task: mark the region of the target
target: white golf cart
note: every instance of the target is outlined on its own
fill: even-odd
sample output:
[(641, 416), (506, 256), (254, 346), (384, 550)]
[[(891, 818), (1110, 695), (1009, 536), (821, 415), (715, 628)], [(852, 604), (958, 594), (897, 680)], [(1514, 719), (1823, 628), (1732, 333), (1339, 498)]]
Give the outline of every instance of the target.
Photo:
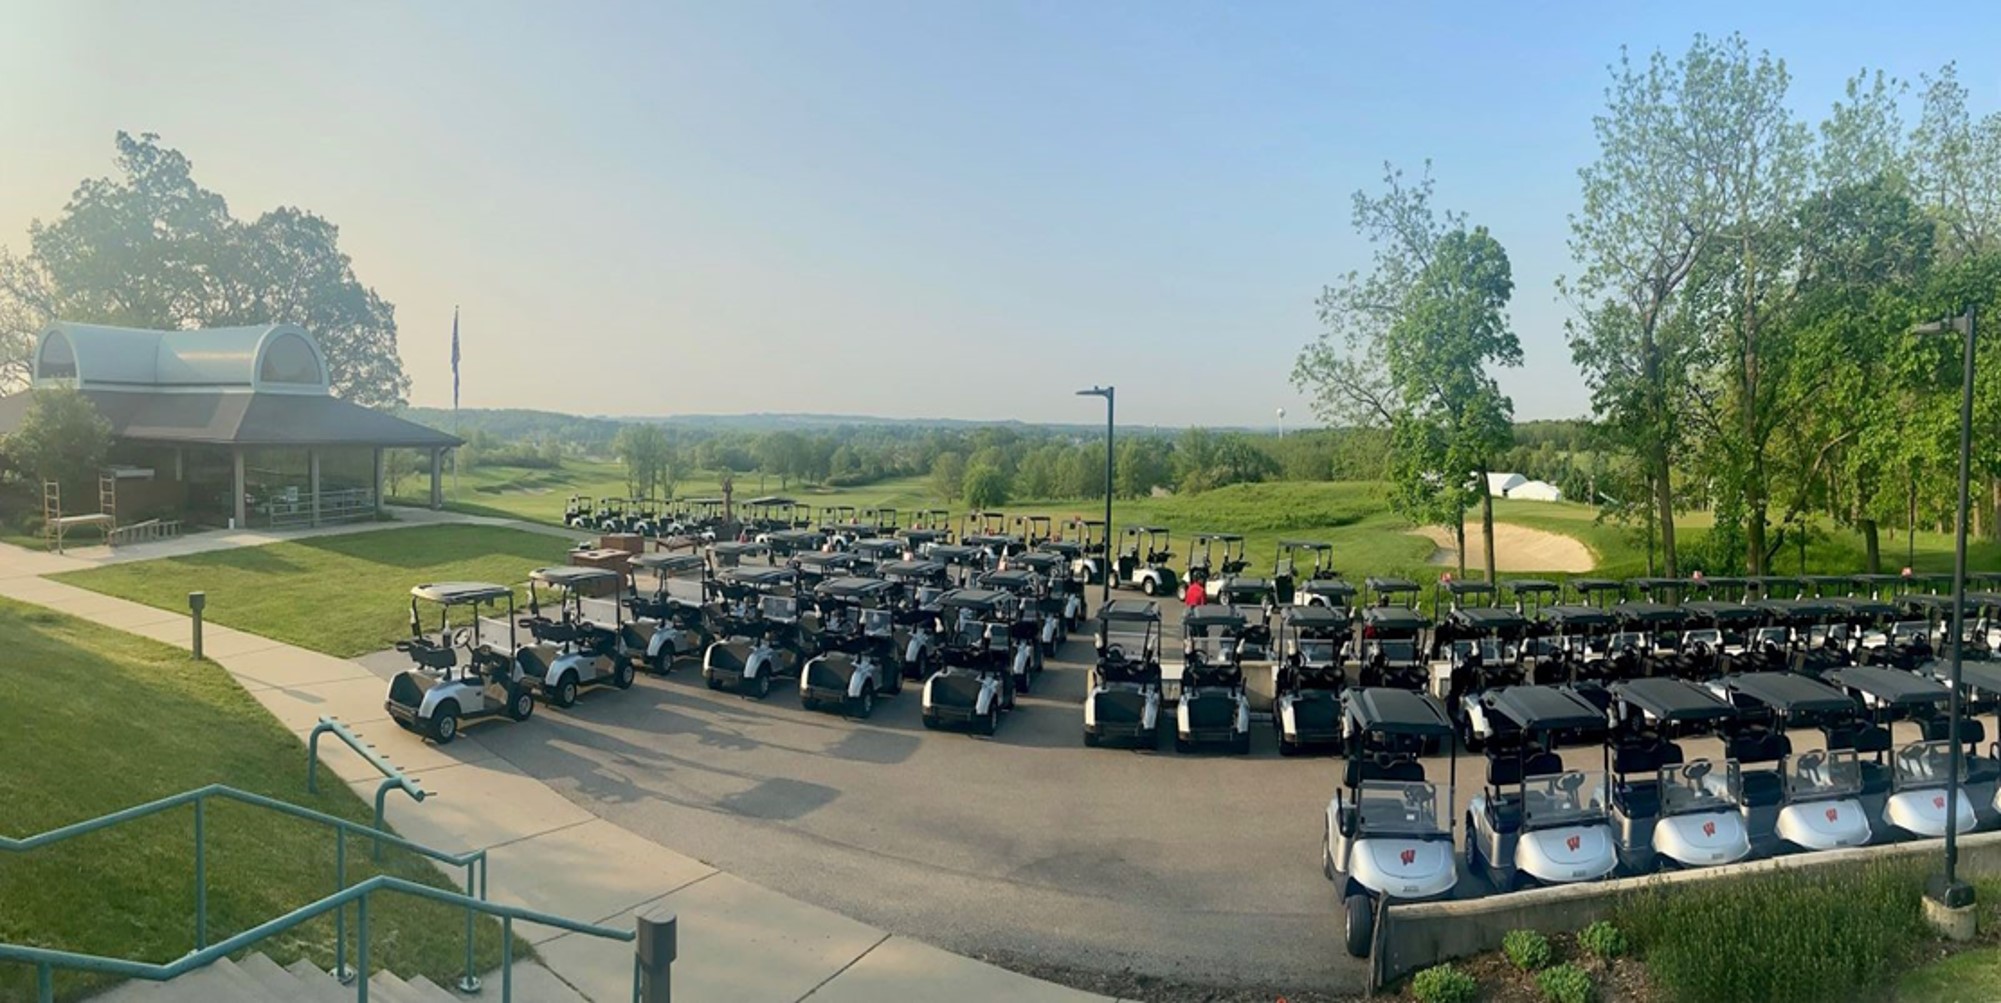
[(878, 694), (893, 695), (901, 692), (903, 679), (902, 655), (909, 638), (896, 624), (893, 607), (899, 586), (882, 579), (851, 577), (824, 582), (816, 592), (820, 611), (819, 655), (808, 660), (800, 674), (800, 693), (803, 707), (813, 711), (829, 705), (840, 707), (849, 717), (865, 719), (872, 715)]
[(672, 554), (655, 552), (631, 557), (632, 593), (625, 602), (633, 617), (621, 629), (621, 648), (635, 656), (642, 666), (660, 674), (668, 673), (677, 659), (697, 657), (714, 640), (707, 612), (712, 590), (707, 562), (700, 554)]
[[(385, 708), (396, 723), (443, 746), (457, 737), (462, 724), (502, 717), (521, 722), (533, 715), (533, 691), (522, 677), (515, 655), (513, 591), (505, 586), (470, 582), (421, 584), (411, 589), (410, 619), (411, 639), (397, 643), (396, 649), (409, 655), (415, 667), (398, 672), (390, 683)], [(437, 634), (429, 637), (423, 630), (419, 602), (439, 606)], [(483, 636), (488, 630), (507, 633), (507, 647), (499, 649)], [(468, 610), (470, 624), (454, 627), (450, 620), (453, 608)], [(504, 605), (504, 621), (491, 621), (479, 614), (484, 606), (497, 613)]]
[(1137, 589), (1147, 596), (1176, 595), (1179, 587), (1178, 575), (1168, 563), (1172, 558), (1170, 531), (1162, 527), (1141, 526), (1127, 528), (1122, 535), (1122, 544), (1114, 566), (1114, 587)]
[(1480, 695), (1482, 742), (1487, 761), (1487, 787), (1471, 799), (1466, 816), (1465, 852), (1468, 872), (1488, 879), (1497, 891), (1512, 891), (1532, 883), (1563, 884), (1595, 880), (1609, 875), (1619, 863), (1602, 798), (1603, 775), (1567, 769), (1554, 749), (1557, 734), (1573, 734), (1603, 720), (1597, 708), (1559, 687), (1524, 685), (1487, 690)]
[(776, 675), (792, 675), (802, 662), (802, 622), (794, 590), (795, 575), (785, 568), (734, 568), (719, 572), (716, 579), (724, 600), (718, 640), (709, 645), (704, 654), (703, 677), (712, 691), (728, 687), (761, 699), (769, 695)]
[(1660, 677), (1620, 681), (1609, 686), (1611, 726), (1605, 744), (1610, 785), (1609, 806), (1621, 866), (1630, 874), (1651, 873), (1664, 863), (1675, 868), (1696, 868), (1735, 863), (1751, 855), (1752, 847), (1739, 800), (1742, 792), (1739, 764), (1732, 760), (1687, 759), (1678, 738), (1729, 727), (1738, 719), (1738, 711), (1708, 691), (1680, 679)]
[(1204, 605), (1188, 611), (1183, 618), (1183, 662), (1178, 676), (1175, 751), (1186, 753), (1201, 745), (1221, 745), (1234, 754), (1248, 754), (1250, 742), (1250, 708), (1242, 662), (1242, 639), (1249, 623), (1241, 612), (1229, 606)]
[(929, 729), (961, 724), (989, 737), (997, 731), (1001, 713), (1014, 709), (1016, 689), (1015, 665), (1019, 648), (1034, 646), (1033, 638), (1018, 636), (1017, 599), (1008, 593), (979, 589), (958, 589), (941, 596), (938, 610), (941, 668), (924, 681), (921, 721)]
[[(1877, 764), (1857, 761), (1857, 752), (1889, 748), (1888, 730), (1858, 727), (1859, 704), (1842, 692), (1810, 677), (1787, 672), (1753, 672), (1728, 675), (1708, 684), (1708, 689), (1727, 700), (1738, 713), (1726, 740), (1726, 755), (1738, 764), (1739, 803), (1754, 856), (1767, 856), (1786, 844), (1804, 850), (1858, 845), (1870, 841), (1874, 816), (1866, 805), (1872, 801), (1879, 809), (1891, 789), (1888, 771)], [(1787, 732), (1793, 726), (1820, 725), (1829, 742), (1827, 752), (1794, 755)]]
[[(624, 579), (616, 572), (605, 568), (557, 566), (534, 569), (529, 577), (530, 616), (522, 621), (536, 642), (516, 652), (523, 673), (551, 704), (565, 708), (573, 706), (581, 690), (609, 685), (627, 690), (634, 682), (634, 658), (644, 656), (644, 649), (634, 652), (622, 648), (623, 607), (619, 595)], [(545, 589), (555, 592), (556, 617), (544, 616), (541, 594)]]
[[(1456, 780), (1456, 747), (1451, 744), (1452, 726), (1441, 705), (1432, 697), (1406, 689), (1354, 687), (1341, 696), (1347, 759), (1341, 786), (1324, 809), (1323, 874), (1338, 887), (1345, 915), (1345, 947), (1350, 956), (1367, 957), (1372, 949), (1378, 904), (1385, 900), (1415, 901), (1444, 898), (1457, 883), (1458, 863), (1454, 849), (1451, 780)], [(1419, 757), (1425, 745), (1441, 742), (1453, 748), (1448, 785), (1442, 789), (1429, 782)]]
[(1096, 661), (1091, 677), (1091, 688), (1085, 700), (1083, 742), (1089, 748), (1108, 742), (1125, 742), (1148, 749), (1157, 746), (1162, 684), (1160, 660), (1161, 617), (1158, 605), (1152, 600), (1115, 600), (1102, 606), (1097, 614)]
[(1345, 660), (1353, 629), (1347, 610), (1326, 606), (1295, 606), (1286, 608), (1281, 616), (1279, 657), (1273, 665), (1273, 722), (1281, 755), (1289, 757), (1312, 747), (1337, 748), (1341, 737), (1340, 692), (1347, 686)]
[[(1864, 720), (1886, 731), (1898, 720), (1913, 720), (1919, 723), (1922, 738), (1892, 749), (1881, 748), (1888, 743), (1876, 742), (1878, 765), (1887, 754), (1892, 774), (1888, 797), (1865, 791), (1862, 804), (1889, 828), (1915, 838), (1943, 837), (1951, 815), (1959, 833), (1971, 832), (1978, 824), (1980, 812), (1975, 805), (1991, 804), (1995, 796), (1995, 777), (1993, 769), (1971, 770), (1966, 748), (1957, 753), (1946, 739), (1949, 688), (1935, 679), (1881, 666), (1851, 666), (1828, 671), (1823, 680), (1862, 703)], [(1950, 771), (1956, 767), (1960, 771), (1956, 810), (1949, 812), (1945, 794)], [(1978, 748), (1978, 720), (1961, 720), (1960, 738), (1971, 748)]]

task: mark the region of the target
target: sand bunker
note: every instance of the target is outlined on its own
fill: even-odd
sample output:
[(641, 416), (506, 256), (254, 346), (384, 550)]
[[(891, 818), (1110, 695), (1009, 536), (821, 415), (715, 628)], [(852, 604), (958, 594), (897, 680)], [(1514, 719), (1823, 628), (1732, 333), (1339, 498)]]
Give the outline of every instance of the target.
[[(1495, 526), (1496, 568), (1497, 572), (1554, 572), (1575, 573), (1588, 572), (1594, 568), (1594, 557), (1581, 542), (1565, 535), (1498, 521)], [(1428, 560), (1433, 565), (1456, 566), (1458, 562), (1451, 531), (1443, 527), (1425, 527), (1411, 532), (1429, 539), (1438, 547)], [(1470, 519), (1465, 531), (1469, 568), (1483, 564), (1484, 543), (1480, 523)]]

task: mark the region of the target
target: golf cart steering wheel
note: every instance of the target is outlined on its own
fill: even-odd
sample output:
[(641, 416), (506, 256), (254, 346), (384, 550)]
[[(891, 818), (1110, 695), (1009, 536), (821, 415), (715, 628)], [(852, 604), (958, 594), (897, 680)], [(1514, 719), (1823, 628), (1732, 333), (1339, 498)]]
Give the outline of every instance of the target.
[(1697, 759), (1687, 764), (1683, 770), (1684, 777), (1691, 782), (1699, 782), (1712, 771), (1712, 763), (1706, 759)]
[(1122, 662), (1126, 660), (1126, 655), (1122, 646), (1115, 644), (1107, 646), (1105, 653), (1106, 660), (1112, 662)]
[(460, 627), (455, 630), (451, 636), (451, 646), (470, 649), (473, 641), (473, 631), (468, 627)]
[(1803, 774), (1819, 774), (1823, 768), (1826, 758), (1826, 754), (1818, 749), (1801, 754), (1796, 761), (1795, 767), (1797, 772)]
[(1405, 787), (1402, 792), (1403, 800), (1408, 809), (1420, 810), (1432, 802), (1432, 796), (1429, 790), (1423, 787)]
[(1560, 776), (1556, 782), (1556, 787), (1567, 795), (1575, 795), (1584, 784), (1585, 778), (1582, 772), (1570, 771)]

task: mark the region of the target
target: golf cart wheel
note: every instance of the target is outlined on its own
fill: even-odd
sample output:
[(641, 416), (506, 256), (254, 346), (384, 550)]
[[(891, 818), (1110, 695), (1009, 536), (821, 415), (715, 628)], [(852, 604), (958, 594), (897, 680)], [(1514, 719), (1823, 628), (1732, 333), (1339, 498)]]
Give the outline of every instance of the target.
[(801, 702), (802, 708), (808, 711), (816, 711), (820, 709), (820, 701), (812, 697), (802, 695)]
[(1345, 945), (1349, 955), (1358, 958), (1368, 958), (1372, 944), (1375, 916), (1372, 899), (1365, 894), (1352, 894), (1345, 899), (1344, 906), (1346, 915), (1345, 928)]
[(757, 699), (762, 700), (768, 697), (772, 688), (771, 672), (767, 671), (758, 675), (753, 686), (753, 694)]
[(722, 690), (722, 681), (713, 675), (705, 675), (706, 684), (708, 689), (713, 690)]
[(997, 732), (999, 717), (999, 709), (990, 707), (986, 714), (979, 719), (978, 728), (980, 734), (990, 737), (994, 736)]
[(674, 650), (671, 646), (664, 648), (650, 660), (649, 665), (652, 671), (656, 674), (664, 676), (670, 672), (675, 656)]
[(848, 701), (847, 712), (850, 717), (863, 720), (868, 719), (872, 714), (875, 707), (876, 691), (873, 683), (865, 683), (860, 695)]
[[(1019, 678), (1014, 687), (1014, 693), (1016, 696), (1030, 692), (1034, 673), (1030, 671)], [(1012, 710), (1013, 704), (1011, 699), (1008, 707)]]
[(1250, 752), (1251, 737), (1248, 731), (1233, 739), (1231, 747), (1232, 753), (1238, 755), (1246, 755)]
[(613, 681), (616, 688), (623, 690), (631, 687), (635, 680), (635, 670), (631, 662), (621, 658), (614, 671)]
[(1300, 747), (1298, 743), (1288, 740), (1281, 729), (1277, 735), (1277, 746), (1279, 754), (1283, 757), (1296, 757), (1300, 751)]
[(1469, 812), (1466, 817), (1466, 826), (1463, 830), (1466, 834), (1464, 855), (1466, 869), (1469, 875), (1477, 879), (1486, 880), (1486, 868), (1479, 851), (1477, 835), (1473, 815)]
[(922, 723), (924, 728), (928, 730), (936, 730), (939, 726), (939, 722), (935, 715), (927, 714), (922, 714)]
[(532, 715), (534, 707), (534, 697), (532, 692), (526, 685), (514, 687), (509, 694), (508, 714), (511, 719), (517, 722), (528, 720)]
[(884, 694), (895, 695), (902, 693), (904, 678), (902, 668), (898, 667), (898, 671), (886, 674), (885, 681)]
[(576, 703), (578, 694), (578, 683), (574, 673), (566, 672), (560, 679), (556, 688), (554, 702), (558, 707), (567, 708), (571, 707)]
[(456, 702), (447, 700), (439, 705), (434, 711), (429, 723), (428, 730), (429, 736), (435, 744), (443, 746), (450, 743), (457, 737), (459, 721), (458, 717), (459, 707)]
[(1174, 749), (1177, 754), (1185, 754), (1192, 753), (1195, 749), (1195, 743), (1189, 740), (1181, 738), (1177, 735), (1174, 741)]
[(1100, 736), (1087, 728), (1083, 732), (1083, 743), (1086, 748), (1096, 748), (1100, 746)]
[(1144, 578), (1140, 583), (1140, 589), (1144, 595), (1151, 597), (1157, 596), (1159, 592), (1159, 584), (1157, 580), (1153, 578)]

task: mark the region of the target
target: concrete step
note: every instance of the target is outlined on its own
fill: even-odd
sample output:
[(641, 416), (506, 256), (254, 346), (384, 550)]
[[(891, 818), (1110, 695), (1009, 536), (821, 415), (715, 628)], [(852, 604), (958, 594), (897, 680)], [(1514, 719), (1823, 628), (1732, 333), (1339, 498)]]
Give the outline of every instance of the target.
[(320, 969), (309, 959), (299, 959), (285, 969), (296, 978), (302, 993), (299, 1003), (350, 1003), (354, 998), (353, 988), (341, 984), (327, 972)]
[(422, 974), (407, 981), (408, 985), (421, 1003), (457, 1003), (458, 998), (450, 991), (434, 983)]
[(370, 1003), (430, 1003), (419, 998), (416, 994), (402, 979), (390, 972), (378, 972), (370, 975)]
[[(93, 998), (91, 1003), (346, 1003), (355, 999), (355, 986), (341, 984), (329, 974), (303, 959), (283, 968), (262, 954), (251, 954), (238, 964), (225, 958), (169, 982), (133, 981), (114, 987)], [(465, 1003), (466, 998), (420, 974), (406, 981), (389, 972), (375, 972), (369, 980), (370, 1003)], [(543, 967), (531, 962), (517, 962), (513, 972), (514, 998), (542, 1003), (591, 1003)], [(502, 975), (497, 969), (482, 976), (483, 997), (497, 1000)]]
[(255, 980), (262, 990), (273, 999), (296, 997), (312, 999), (318, 995), (305, 988), (298, 977), (261, 954), (251, 954), (237, 964), (237, 968)]

